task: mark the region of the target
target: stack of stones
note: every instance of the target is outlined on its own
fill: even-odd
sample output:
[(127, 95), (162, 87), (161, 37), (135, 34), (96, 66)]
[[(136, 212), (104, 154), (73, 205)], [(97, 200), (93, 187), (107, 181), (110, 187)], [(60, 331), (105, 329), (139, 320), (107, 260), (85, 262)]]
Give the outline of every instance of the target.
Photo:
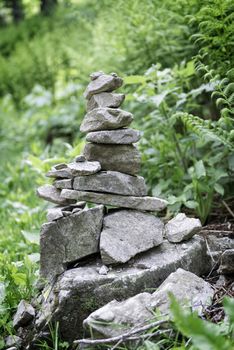
[[(50, 281), (70, 267), (76, 266), (82, 261), (87, 262), (89, 258), (95, 254), (100, 256), (103, 265), (99, 273), (107, 274), (109, 265), (122, 264), (127, 262), (136, 255), (161, 244), (163, 240), (164, 228), (163, 222), (154, 213), (163, 210), (167, 204), (165, 200), (154, 197), (148, 197), (144, 178), (137, 175), (140, 169), (140, 156), (139, 152), (134, 144), (140, 139), (140, 133), (128, 127), (133, 120), (132, 114), (119, 108), (124, 99), (125, 95), (112, 92), (122, 85), (123, 80), (114, 73), (107, 75), (101, 72), (91, 74), (91, 80), (84, 95), (87, 100), (87, 112), (81, 125), (80, 130), (86, 134), (86, 144), (82, 155), (77, 156), (73, 163), (65, 164), (59, 164), (53, 167), (46, 176), (54, 178), (53, 185), (45, 185), (38, 189), (38, 196), (59, 205), (56, 207), (48, 210), (47, 223), (43, 224), (40, 243), (41, 249), (41, 277)], [(200, 228), (200, 224), (193, 222), (193, 229), (186, 233), (186, 239), (195, 233), (194, 228)], [(91, 203), (97, 205), (90, 208), (86, 204)]]

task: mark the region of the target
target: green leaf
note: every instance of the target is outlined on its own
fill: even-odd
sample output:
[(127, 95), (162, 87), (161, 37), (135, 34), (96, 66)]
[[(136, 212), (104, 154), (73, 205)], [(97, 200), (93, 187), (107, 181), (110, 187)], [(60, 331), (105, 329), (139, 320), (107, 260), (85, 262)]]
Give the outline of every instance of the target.
[(234, 300), (233, 298), (225, 297), (223, 301), (224, 310), (226, 315), (228, 316), (230, 323), (233, 329), (234, 327)]
[(224, 190), (223, 186), (219, 185), (221, 184), (216, 183), (214, 186), (215, 191), (223, 196), (224, 194)]
[(146, 78), (145, 76), (135, 75), (131, 75), (133, 76), (128, 76), (124, 78), (124, 83), (127, 84), (142, 84), (146, 82)]
[(21, 230), (21, 232), (23, 236), (26, 240), (27, 241), (33, 244), (35, 244), (39, 245), (39, 241), (40, 237), (38, 232), (30, 232), (23, 230)]
[(196, 175), (199, 180), (202, 177), (206, 176), (206, 170), (204, 166), (204, 164), (202, 160), (201, 160), (197, 162), (196, 162), (194, 166)]
[(17, 285), (24, 286), (26, 285), (27, 278), (26, 274), (22, 273), (14, 273), (12, 276), (14, 280), (14, 281)]
[(187, 208), (194, 209), (198, 206), (198, 203), (196, 201), (190, 200), (185, 202), (184, 203), (184, 204)]

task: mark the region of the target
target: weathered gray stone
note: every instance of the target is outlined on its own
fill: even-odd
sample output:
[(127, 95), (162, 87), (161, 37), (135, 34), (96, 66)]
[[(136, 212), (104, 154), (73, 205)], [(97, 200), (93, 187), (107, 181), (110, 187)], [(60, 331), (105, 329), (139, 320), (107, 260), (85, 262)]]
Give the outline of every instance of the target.
[(122, 128), (124, 129), (110, 130), (105, 130), (92, 132), (88, 133), (86, 137), (86, 141), (94, 143), (109, 144), (129, 144), (136, 143), (140, 138), (140, 132), (136, 130), (127, 128)]
[(83, 323), (84, 327), (88, 329), (96, 332), (107, 338), (120, 335), (132, 328), (136, 328), (155, 320), (155, 316), (154, 311), (159, 312), (164, 315), (170, 314), (170, 299), (168, 293), (172, 293), (180, 304), (185, 307), (189, 307), (202, 313), (203, 307), (210, 305), (214, 294), (214, 291), (209, 283), (206, 282), (201, 278), (192, 273), (179, 268), (175, 272), (170, 274), (157, 291), (152, 294), (148, 293), (141, 293), (133, 297), (121, 302), (114, 300), (103, 307), (93, 312)]
[(11, 335), (7, 337), (5, 341), (5, 345), (7, 346), (11, 346), (11, 347), (15, 345), (18, 347), (13, 347), (13, 349), (17, 349), (17, 348), (19, 349), (21, 347), (22, 343), (22, 338), (18, 337), (20, 336), (13, 335)]
[(104, 130), (109, 130), (116, 129), (127, 126), (132, 122), (133, 118), (132, 114), (123, 110), (119, 109), (109, 108), (97, 108), (92, 110), (86, 114), (82, 122), (80, 127), (80, 131), (85, 133), (93, 131)]
[(102, 261), (106, 265), (124, 263), (128, 261), (137, 254), (138, 254), (161, 244), (163, 240), (163, 232), (164, 226), (161, 220), (153, 215), (133, 210), (117, 210), (105, 216), (104, 218), (100, 241), (100, 248)]
[(66, 200), (59, 194), (61, 194), (61, 190), (57, 189), (55, 186), (51, 185), (43, 185), (37, 189), (37, 194), (39, 197), (56, 204), (65, 205), (71, 204), (77, 202), (74, 200)]
[(223, 252), (228, 249), (234, 249), (234, 240), (231, 235), (231, 231), (230, 233), (230, 236), (224, 236), (222, 232), (222, 230), (219, 235), (211, 234), (205, 235), (205, 232), (204, 234), (206, 238), (208, 247), (209, 247), (208, 252), (208, 253), (211, 257), (211, 258), (217, 262), (220, 262), (220, 259)]
[(54, 181), (53, 185), (57, 188), (60, 189), (72, 189), (72, 181), (73, 183), (72, 179), (60, 179), (62, 180), (58, 180)]
[(103, 264), (99, 270), (98, 268), (98, 273), (101, 275), (107, 275), (109, 270), (110, 269), (106, 266), (104, 265)]
[(32, 321), (35, 316), (35, 310), (32, 305), (31, 305), (24, 300), (23, 301), (22, 299), (17, 308), (16, 314), (14, 315), (13, 322), (13, 326), (16, 330), (17, 328), (26, 326)]
[(90, 143), (85, 145), (84, 152), (85, 155), (88, 160), (93, 161), (95, 160), (100, 162), (102, 170), (108, 170), (117, 171), (129, 174), (134, 175), (138, 173), (140, 169), (141, 157), (139, 152), (134, 145), (110, 145), (94, 144)]
[(75, 162), (85, 162), (86, 160), (86, 158), (82, 155), (78, 155), (77, 157), (76, 155)]
[[(65, 272), (58, 279), (54, 286), (49, 288), (50, 293), (40, 308), (36, 324), (39, 329), (47, 322), (59, 322), (61, 335), (62, 339), (71, 341), (82, 336), (82, 321), (92, 312), (114, 299), (123, 300), (146, 291), (152, 291), (156, 288), (167, 278), (170, 273), (175, 271), (179, 267), (190, 271), (198, 275), (204, 274), (210, 271), (211, 265), (206, 253), (206, 244), (202, 237), (195, 235), (192, 239), (183, 244), (174, 244), (170, 243), (166, 240), (159, 246), (134, 258), (129, 264), (124, 265), (121, 269), (118, 267), (114, 267), (109, 271), (107, 275), (100, 275), (97, 270), (98, 264), (94, 263), (85, 266), (72, 269)], [(44, 293), (48, 294), (45, 290)]]
[(67, 168), (67, 164), (63, 163), (60, 163), (55, 165), (52, 167), (56, 170), (59, 170)]
[(103, 218), (103, 213), (104, 209), (102, 205), (91, 209), (85, 209), (79, 212), (63, 218), (57, 221), (43, 224), (41, 229), (40, 244), (41, 253), (40, 266), (40, 274), (43, 279), (52, 280), (57, 275), (65, 271), (69, 264), (89, 255), (99, 252), (99, 241)]
[(103, 204), (112, 206), (132, 209), (136, 209), (144, 211), (160, 211), (167, 207), (167, 201), (156, 197), (152, 197), (144, 196), (146, 197), (124, 196), (115, 194), (101, 193), (96, 192), (84, 191), (69, 190), (63, 189), (61, 195), (65, 198), (71, 199), (82, 200), (93, 203), (99, 204)]
[(171, 242), (177, 243), (186, 240), (190, 239), (192, 236), (200, 231), (202, 227), (201, 223), (199, 219), (191, 218), (187, 217), (184, 213), (179, 213), (165, 225), (165, 234), (168, 240)]
[(221, 263), (219, 268), (219, 272), (226, 275), (233, 274), (234, 274), (234, 249), (228, 249), (224, 251), (221, 257)]
[(94, 174), (101, 170), (101, 166), (99, 162), (97, 161), (85, 161), (83, 162), (79, 162), (69, 163), (68, 166), (71, 171), (72, 176), (83, 175), (87, 175)]
[(89, 99), (95, 94), (102, 92), (110, 92), (117, 89), (118, 88), (122, 85), (123, 81), (120, 77), (117, 76), (117, 74), (113, 73), (110, 75), (105, 74), (101, 72), (98, 72), (99, 75), (95, 74), (91, 76), (91, 81), (87, 87), (84, 93), (84, 98)]
[(124, 195), (129, 196), (127, 195), (138, 196), (146, 196), (147, 192), (145, 182), (143, 177), (133, 176), (118, 172), (114, 171), (102, 171), (96, 174), (88, 176), (79, 176), (74, 178), (73, 189), (78, 190), (85, 190), (89, 191), (90, 190), (100, 192), (112, 193)]
[(47, 211), (47, 221), (54, 221), (62, 217), (63, 217), (62, 207), (59, 207), (55, 208), (49, 208)]
[(47, 178), (48, 177), (57, 178), (72, 178), (72, 175), (70, 170), (67, 166), (66, 164), (66, 167), (58, 169), (57, 169), (54, 167), (52, 167), (50, 171), (46, 173)]
[(96, 94), (91, 97), (87, 102), (87, 111), (90, 111), (96, 108), (117, 108), (121, 105), (125, 98), (125, 95), (123, 94), (118, 94), (105, 92), (101, 92), (103, 93)]

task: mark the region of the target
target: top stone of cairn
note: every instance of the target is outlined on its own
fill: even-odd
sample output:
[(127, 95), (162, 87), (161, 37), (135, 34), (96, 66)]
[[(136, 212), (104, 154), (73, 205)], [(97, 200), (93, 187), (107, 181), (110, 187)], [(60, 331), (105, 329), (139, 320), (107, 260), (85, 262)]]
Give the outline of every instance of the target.
[(88, 100), (94, 95), (103, 92), (110, 92), (122, 86), (124, 80), (119, 77), (118, 77), (116, 73), (112, 73), (108, 75), (102, 72), (95, 72), (90, 75), (91, 81), (87, 87), (84, 93), (84, 97)]

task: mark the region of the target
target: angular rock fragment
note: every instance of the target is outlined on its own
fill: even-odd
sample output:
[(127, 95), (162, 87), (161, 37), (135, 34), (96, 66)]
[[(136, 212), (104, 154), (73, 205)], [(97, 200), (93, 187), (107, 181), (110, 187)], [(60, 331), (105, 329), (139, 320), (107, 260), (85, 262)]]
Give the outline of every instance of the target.
[(132, 122), (133, 118), (132, 114), (123, 110), (119, 109), (109, 108), (97, 108), (92, 110), (86, 114), (82, 122), (80, 127), (80, 131), (85, 133), (93, 131), (104, 130), (109, 130), (116, 129), (127, 126)]
[(72, 189), (72, 181), (73, 183), (72, 179), (60, 179), (62, 180), (58, 180), (54, 181), (53, 185), (57, 188), (60, 189)]
[(129, 196), (146, 196), (147, 192), (145, 182), (143, 177), (129, 175), (115, 171), (101, 171), (96, 174), (88, 176), (79, 176), (74, 178), (73, 189), (78, 190), (85, 190), (89, 191), (90, 190), (99, 192), (112, 193), (124, 195)]
[(101, 170), (101, 166), (99, 162), (97, 161), (86, 161), (82, 162), (78, 162), (70, 163), (68, 164), (68, 168), (70, 169), (72, 176), (81, 175), (87, 175), (94, 174)]
[(138, 142), (140, 138), (140, 132), (136, 130), (127, 128), (122, 128), (124, 129), (110, 130), (105, 130), (92, 132), (88, 133), (86, 137), (86, 141), (94, 143), (109, 144), (130, 144)]
[(59, 170), (67, 168), (67, 164), (63, 163), (60, 163), (55, 165), (52, 167), (56, 170)]
[(200, 231), (202, 227), (201, 223), (199, 219), (191, 218), (187, 217), (184, 213), (179, 213), (165, 225), (165, 234), (168, 240), (171, 242), (177, 243), (191, 238), (193, 235)]
[(141, 157), (139, 152), (135, 146), (131, 145), (109, 145), (95, 144), (89, 143), (91, 144), (86, 144), (84, 150), (84, 154), (89, 161), (93, 161), (95, 160), (100, 162), (102, 170), (108, 170), (117, 171), (128, 174), (133, 175), (137, 174), (140, 169)]
[[(94, 262), (86, 266), (77, 267), (64, 272), (58, 279), (50, 291), (50, 298), (46, 299), (41, 306), (37, 321), (37, 327), (40, 329), (49, 318), (52, 322), (59, 322), (61, 336), (64, 340), (71, 341), (83, 336), (82, 327), (83, 320), (92, 312), (114, 299), (121, 300), (131, 297), (146, 290), (151, 290), (157, 288), (166, 278), (170, 273), (181, 267), (198, 275), (204, 274), (210, 271), (211, 264), (206, 252), (206, 245), (204, 239), (197, 235), (190, 240), (182, 244), (174, 244), (170, 243), (166, 240), (159, 246), (139, 255), (120, 269), (118, 266), (109, 271), (107, 275), (100, 275), (97, 270), (98, 265)], [(68, 319), (73, 321), (68, 323)]]
[(82, 200), (93, 203), (99, 204), (103, 204), (118, 207), (133, 209), (137, 209), (143, 211), (160, 211), (167, 207), (168, 201), (155, 197), (150, 197), (146, 196), (144, 197), (128, 196), (124, 196), (115, 194), (101, 193), (96, 192), (84, 191), (69, 190), (63, 189), (61, 194), (64, 198), (71, 199)]
[(221, 257), (221, 263), (219, 269), (219, 273), (225, 274), (226, 275), (230, 275), (234, 274), (234, 249), (228, 249), (224, 251)]
[(71, 204), (77, 202), (74, 200), (66, 200), (62, 197), (60, 196), (61, 192), (62, 191), (58, 189), (52, 185), (43, 185), (37, 189), (37, 194), (39, 197), (56, 204), (65, 205)]
[(99, 241), (103, 218), (103, 213), (104, 209), (102, 205), (97, 207), (80, 211), (69, 216), (60, 219), (60, 220), (48, 223), (42, 225), (40, 240), (41, 256), (40, 262), (41, 268), (40, 272), (42, 279), (52, 280), (57, 275), (66, 270), (68, 264), (76, 261), (82, 258), (98, 252), (99, 250)]
[(16, 314), (14, 315), (13, 322), (13, 326), (16, 330), (17, 328), (26, 326), (32, 321), (35, 316), (35, 310), (32, 305), (31, 305), (24, 300), (21, 300), (21, 301), (18, 306)]
[(101, 275), (107, 275), (109, 270), (107, 266), (103, 265), (102, 265), (100, 269), (98, 269), (98, 273)]
[(110, 92), (117, 89), (118, 88), (122, 85), (123, 81), (120, 77), (117, 76), (117, 74), (113, 73), (109, 75), (100, 72), (101, 74), (99, 75), (95, 74), (97, 75), (91, 77), (91, 81), (87, 87), (84, 93), (84, 98), (89, 99), (95, 94), (102, 92)]
[(96, 108), (117, 108), (121, 105), (125, 98), (125, 95), (123, 94), (119, 94), (103, 92), (102, 93), (96, 94), (91, 97), (87, 102), (87, 111), (90, 111)]
[[(192, 273), (179, 268), (176, 272), (170, 274), (164, 282), (160, 286), (157, 291), (152, 294), (148, 293), (142, 293), (121, 302), (114, 300), (103, 307), (95, 311), (85, 320), (83, 324), (86, 328), (96, 332), (107, 338), (123, 334), (128, 330), (132, 328), (141, 327), (146, 324), (155, 319), (155, 312), (159, 312), (164, 315), (170, 314), (170, 301), (168, 293), (172, 293), (180, 304), (184, 306), (190, 307), (194, 310), (198, 310), (201, 314), (203, 307), (210, 305), (214, 294), (214, 292), (210, 284), (206, 282), (201, 278)], [(115, 326), (119, 324), (119, 328)]]
[(63, 215), (62, 208), (60, 207), (56, 207), (58, 208), (49, 208), (47, 211), (47, 220), (50, 221), (54, 221), (64, 216)]
[(66, 167), (58, 169), (54, 168), (56, 167), (52, 167), (52, 169), (48, 172), (46, 174), (47, 177), (58, 178), (72, 178), (72, 175), (70, 170), (67, 166), (66, 164)]
[(86, 158), (82, 155), (78, 155), (77, 157), (76, 155), (75, 162), (85, 162), (86, 160)]
[(102, 261), (105, 265), (124, 263), (128, 261), (137, 254), (148, 250), (161, 244), (163, 240), (163, 230), (164, 226), (161, 220), (153, 215), (133, 210), (117, 210), (105, 216), (104, 218), (100, 241), (100, 249)]

